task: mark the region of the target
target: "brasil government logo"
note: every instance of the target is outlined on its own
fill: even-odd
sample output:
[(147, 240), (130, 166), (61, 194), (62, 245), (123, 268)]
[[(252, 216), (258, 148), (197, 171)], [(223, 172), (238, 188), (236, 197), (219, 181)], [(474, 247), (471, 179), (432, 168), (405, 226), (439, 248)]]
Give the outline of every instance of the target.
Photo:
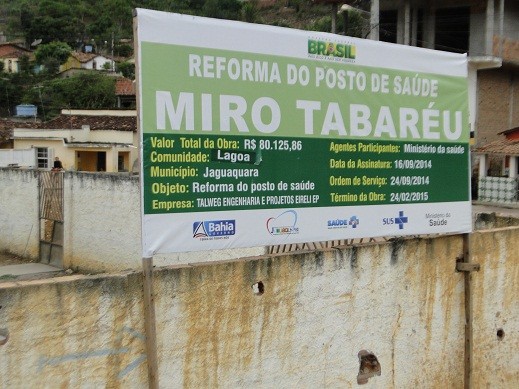
[(215, 220), (213, 221), (197, 221), (193, 223), (193, 238), (212, 238), (228, 236), (234, 235), (236, 231), (235, 220)]
[(351, 44), (336, 43), (329, 41), (322, 41), (318, 40), (308, 39), (308, 54), (314, 56), (328, 56), (337, 58), (352, 59), (352, 60), (356, 58), (357, 51), (355, 45)]

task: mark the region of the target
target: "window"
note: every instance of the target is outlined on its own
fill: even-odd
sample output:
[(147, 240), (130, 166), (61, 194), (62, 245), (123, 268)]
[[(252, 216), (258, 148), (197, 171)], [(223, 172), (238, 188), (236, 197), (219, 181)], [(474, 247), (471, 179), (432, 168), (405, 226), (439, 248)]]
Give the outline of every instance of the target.
[(380, 41), (395, 43), (397, 43), (397, 32), (398, 14), (398, 10), (390, 10), (386, 11), (381, 11), (379, 18), (379, 31), (380, 29), (379, 37)]
[(119, 152), (118, 155), (118, 171), (121, 172), (128, 172), (128, 168), (130, 152)]
[(48, 161), (49, 159), (48, 148), (37, 148), (37, 160), (38, 168), (48, 168), (49, 166)]
[(457, 8), (436, 9), (435, 44), (435, 49), (440, 50), (453, 52), (464, 53), (468, 51), (469, 43), (470, 17), (470, 7), (455, 7)]
[(118, 157), (118, 171), (121, 172), (125, 171), (125, 166), (124, 155), (119, 154)]
[(106, 152), (97, 152), (97, 171), (101, 172), (105, 172), (106, 170)]

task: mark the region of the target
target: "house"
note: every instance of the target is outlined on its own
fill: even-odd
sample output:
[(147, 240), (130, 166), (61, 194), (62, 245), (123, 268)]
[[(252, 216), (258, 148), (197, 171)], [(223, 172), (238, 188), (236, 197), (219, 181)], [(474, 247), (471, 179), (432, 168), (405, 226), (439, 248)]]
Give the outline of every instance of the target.
[(117, 107), (127, 109), (136, 109), (136, 98), (135, 81), (124, 77), (116, 78), (116, 83), (115, 87), (116, 91), (115, 93), (117, 97)]
[(427, 48), (468, 54), (469, 70), (469, 121), (474, 138), (474, 144), (478, 147), (499, 139), (499, 133), (505, 130), (519, 125), (519, 32), (519, 1), (491, 0), (373, 0), (371, 1), (349, 1), (350, 5), (363, 4), (370, 24), (369, 37), (373, 39)]
[[(519, 126), (499, 133), (502, 138), (474, 150), (474, 153), (479, 156), (478, 199), (480, 201), (504, 204), (519, 204)], [(502, 162), (500, 171), (490, 171), (488, 162), (491, 157), (501, 159)]]
[(23, 126), (29, 128), (36, 128), (40, 123), (36, 120), (27, 121), (18, 119), (0, 119), (0, 167), (8, 167), (31, 166), (35, 165), (36, 157), (36, 150), (32, 149), (24, 150), (13, 150), (12, 129), (17, 126)]
[(70, 69), (77, 69), (100, 70), (114, 70), (115, 66), (115, 61), (112, 59), (99, 54), (93, 53), (86, 53), (73, 51), (70, 55), (68, 59), (64, 64), (60, 66), (60, 72), (64, 72)]
[(54, 157), (59, 156), (65, 170), (111, 172), (131, 172), (138, 158), (138, 144), (136, 110), (127, 111), (107, 110), (98, 111), (82, 110), (62, 110), (61, 115), (56, 118), (41, 124), (37, 128), (22, 126), (13, 127), (11, 137), (14, 149), (18, 150), (37, 149), (37, 162), (35, 167), (45, 169), (51, 168)]
[(3, 64), (3, 71), (7, 73), (18, 73), (20, 69), (19, 66), (20, 59), (26, 55), (29, 59), (33, 59), (33, 55), (32, 51), (24, 48), (16, 44), (12, 43), (0, 43), (0, 60)]
[(0, 118), (0, 149), (12, 149), (13, 147), (12, 132), (13, 128), (17, 127), (32, 128), (36, 128), (42, 124), (38, 120), (34, 120), (6, 119)]

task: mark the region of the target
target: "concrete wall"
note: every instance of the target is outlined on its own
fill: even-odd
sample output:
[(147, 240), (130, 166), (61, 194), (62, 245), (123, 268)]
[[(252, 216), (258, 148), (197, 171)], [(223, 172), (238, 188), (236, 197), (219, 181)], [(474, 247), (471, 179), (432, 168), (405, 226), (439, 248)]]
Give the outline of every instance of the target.
[(38, 223), (38, 176), (36, 171), (0, 168), (0, 252), (8, 252), (30, 258), (37, 258), (39, 254), (38, 239), (39, 228)]
[[(352, 388), (358, 386), (359, 352), (365, 349), (377, 357), (381, 373), (368, 379), (365, 388), (464, 388), (464, 274), (455, 272), (456, 257), (462, 253), (461, 236), (446, 236), (432, 239), (413, 239), (287, 256), (250, 258), (237, 261), (162, 268), (155, 271), (155, 298), (159, 379), (162, 388), (232, 388), (253, 387)], [(109, 387), (142, 388), (147, 386), (142, 299), (142, 281), (139, 271), (109, 276), (72, 276), (49, 280), (0, 283), (0, 333), (9, 338), (0, 348), (0, 387)], [(519, 388), (519, 307), (516, 288), (519, 283), (519, 227), (476, 232), (471, 241), (475, 261), (481, 264), (482, 270), (474, 274), (474, 387)], [(255, 294), (252, 286), (261, 281), (264, 285), (263, 294)], [(505, 334), (500, 341), (496, 335), (500, 328)], [(490, 254), (488, 247), (496, 247)]]
[[(93, 273), (131, 269), (141, 269), (140, 200), (138, 177), (121, 174), (66, 172), (64, 176), (64, 251), (63, 267)], [(22, 256), (37, 258), (39, 254), (38, 223), (38, 180), (36, 170), (0, 169), (0, 251), (7, 251)], [(254, 248), (160, 255), (154, 256), (154, 262), (159, 266), (234, 259), (246, 256), (261, 255), (266, 251), (262, 246)]]
[(474, 233), (472, 248), (473, 261), (481, 265), (482, 270), (473, 275), (474, 287), (474, 378), (474, 388), (514, 388), (519, 387), (519, 307), (518, 298), (519, 276), (519, 227), (510, 227), (494, 230)]

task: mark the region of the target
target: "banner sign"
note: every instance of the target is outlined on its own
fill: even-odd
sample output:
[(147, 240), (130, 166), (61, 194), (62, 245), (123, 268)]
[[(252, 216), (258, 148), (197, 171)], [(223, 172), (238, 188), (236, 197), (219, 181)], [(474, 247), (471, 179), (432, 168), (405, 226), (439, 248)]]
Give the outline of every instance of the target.
[(366, 237), (469, 232), (471, 228), (467, 62), (467, 56), (330, 34), (212, 19), (138, 9), (136, 19), (141, 150), (142, 238), (144, 257), (160, 253), (257, 246)]

